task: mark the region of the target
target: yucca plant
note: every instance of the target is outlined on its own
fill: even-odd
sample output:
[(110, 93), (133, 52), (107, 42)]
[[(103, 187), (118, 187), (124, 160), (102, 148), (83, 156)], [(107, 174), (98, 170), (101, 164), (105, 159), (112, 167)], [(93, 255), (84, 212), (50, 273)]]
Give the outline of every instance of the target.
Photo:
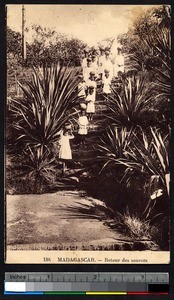
[(126, 169), (136, 170), (137, 172), (145, 174), (146, 177), (149, 178), (149, 185), (153, 176), (157, 176), (159, 179), (159, 184), (163, 191), (169, 195), (169, 162), (168, 155), (169, 155), (168, 151), (169, 135), (162, 136), (158, 129), (154, 128), (151, 128), (151, 136), (147, 136), (142, 130), (142, 140), (135, 135), (131, 142), (131, 145), (129, 145), (125, 154), (126, 158), (120, 158), (116, 161), (124, 165)]
[[(106, 138), (102, 139), (100, 145), (97, 146), (102, 155), (98, 157), (103, 160), (103, 165), (100, 171), (108, 170), (114, 174), (117, 174), (117, 182), (126, 184), (127, 187), (133, 187), (135, 178), (138, 178), (142, 185), (142, 197), (146, 197), (147, 201), (149, 198), (149, 203), (144, 203), (146, 207), (144, 207), (144, 215), (149, 216), (149, 207), (153, 208), (151, 204), (155, 205), (156, 199), (162, 195), (169, 198), (169, 167), (168, 152), (169, 134), (162, 136), (158, 129), (154, 128), (150, 128), (150, 134), (145, 134), (143, 130), (139, 128), (139, 132), (132, 129), (128, 131), (124, 128), (111, 128), (107, 130)], [(119, 165), (123, 167), (119, 169)]]
[(42, 193), (42, 192), (47, 190), (48, 186), (54, 183), (56, 176), (57, 173), (55, 160), (49, 150), (44, 148), (41, 144), (37, 146), (33, 147), (28, 146), (25, 150), (22, 151), (21, 155), (22, 165), (22, 169), (18, 176), (22, 181), (23, 179), (24, 186), (27, 181), (27, 188), (29, 188), (30, 192), (35, 193)]
[(153, 36), (149, 34), (147, 38), (147, 42), (149, 46), (153, 51), (155, 58), (158, 63), (157, 66), (151, 65), (151, 69), (154, 71), (155, 75), (155, 82), (154, 87), (158, 93), (157, 92), (157, 97), (161, 97), (161, 96), (165, 99), (170, 99), (171, 95), (171, 28), (169, 27), (167, 28), (161, 28), (157, 30)]
[(98, 150), (102, 153), (97, 157), (103, 160), (104, 162), (103, 166), (101, 170), (102, 172), (106, 167), (108, 168), (112, 168), (116, 165), (118, 165), (118, 161), (117, 163), (118, 158), (125, 158), (125, 154), (131, 141), (132, 137), (133, 130), (131, 129), (128, 131), (126, 128), (108, 127), (103, 138), (100, 138), (100, 142), (97, 146)]
[(36, 145), (40, 144), (44, 147), (51, 147), (53, 143), (57, 141), (60, 131), (66, 122), (72, 118), (77, 112), (76, 108), (77, 100), (77, 87), (79, 80), (77, 77), (78, 70), (66, 68), (59, 65), (53, 65), (50, 67), (43, 67), (43, 72), (40, 72), (34, 69), (32, 80), (31, 82), (27, 82), (26, 85), (19, 84), (23, 92), (24, 98), (22, 99), (14, 99), (12, 105), (11, 111), (12, 110), (17, 121), (13, 126), (15, 128), (17, 141), (21, 142), (25, 145)]
[(146, 85), (144, 75), (139, 75), (137, 76), (132, 76), (127, 78), (123, 80), (123, 89), (122, 93), (118, 94), (116, 90), (113, 90), (113, 94), (108, 97), (107, 107), (108, 109), (108, 113), (106, 117), (109, 123), (118, 127), (125, 127), (129, 129), (135, 127), (139, 126), (144, 127), (148, 126), (149, 124), (153, 124), (155, 120), (155, 116), (156, 112), (155, 105), (156, 104), (153, 98), (153, 95), (150, 84)]

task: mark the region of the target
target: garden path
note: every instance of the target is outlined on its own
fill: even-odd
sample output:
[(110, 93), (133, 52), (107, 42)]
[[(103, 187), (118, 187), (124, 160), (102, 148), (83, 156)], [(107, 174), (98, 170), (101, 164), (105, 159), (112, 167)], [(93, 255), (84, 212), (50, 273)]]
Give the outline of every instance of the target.
[(8, 249), (22, 249), (29, 250), (36, 249), (40, 250), (55, 249), (70, 249), (68, 250), (81, 249), (85, 250), (92, 249), (113, 249), (121, 250), (125, 237), (116, 231), (112, 230), (105, 224), (106, 216), (102, 207), (104, 205), (101, 201), (81, 195), (75, 191), (59, 191), (58, 193), (37, 195), (7, 195), (7, 241)]

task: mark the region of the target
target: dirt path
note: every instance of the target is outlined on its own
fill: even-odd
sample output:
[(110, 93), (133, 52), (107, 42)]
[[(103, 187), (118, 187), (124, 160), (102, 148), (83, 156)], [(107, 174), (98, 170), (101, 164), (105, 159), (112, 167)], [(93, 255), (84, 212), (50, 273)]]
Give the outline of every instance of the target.
[[(76, 192), (69, 192), (58, 192), (53, 194), (33, 195), (7, 195), (7, 241), (8, 249), (18, 249), (18, 248), (27, 250), (36, 249), (88, 249), (104, 247), (113, 246), (113, 244), (119, 244), (123, 236), (120, 234), (110, 229), (101, 219), (104, 214), (100, 209), (96, 215), (94, 211), (91, 215), (95, 203), (95, 207), (100, 201), (94, 199), (82, 197)], [(97, 220), (97, 215), (101, 216)]]

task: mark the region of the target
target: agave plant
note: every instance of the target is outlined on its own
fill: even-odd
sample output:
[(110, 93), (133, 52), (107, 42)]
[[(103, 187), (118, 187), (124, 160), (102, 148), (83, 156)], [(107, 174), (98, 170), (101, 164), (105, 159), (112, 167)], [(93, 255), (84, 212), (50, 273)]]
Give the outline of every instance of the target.
[(145, 77), (142, 75), (138, 76), (133, 76), (126, 78), (123, 82), (123, 89), (122, 93), (118, 94), (116, 90), (113, 90), (113, 95), (109, 96), (107, 104), (108, 112), (106, 116), (110, 124), (114, 125), (118, 127), (125, 127), (129, 129), (133, 127), (142, 126), (140, 127), (145, 127), (148, 125), (154, 123), (156, 111), (155, 106), (155, 102), (153, 99), (153, 94), (150, 85), (147, 86), (145, 83)]
[(26, 145), (43, 145), (43, 147), (51, 147), (52, 144), (57, 141), (61, 129), (67, 121), (77, 114), (76, 106), (77, 100), (77, 86), (79, 82), (76, 75), (79, 70), (66, 68), (59, 65), (53, 65), (50, 67), (43, 67), (43, 72), (40, 72), (34, 69), (32, 81), (26, 83), (26, 85), (19, 84), (23, 92), (24, 99), (17, 99), (13, 100), (12, 109), (17, 121), (13, 126), (16, 130), (17, 140), (22, 142)]

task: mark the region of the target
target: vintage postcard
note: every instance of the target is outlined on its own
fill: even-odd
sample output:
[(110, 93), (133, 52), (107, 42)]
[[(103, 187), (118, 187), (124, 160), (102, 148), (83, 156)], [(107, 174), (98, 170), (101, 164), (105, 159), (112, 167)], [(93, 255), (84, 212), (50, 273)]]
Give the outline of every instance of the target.
[(6, 8), (7, 19), (6, 36), (7, 64), (5, 178), (5, 210), (6, 214), (5, 237), (5, 263), (106, 264), (165, 264), (170, 262), (170, 184), (169, 151), (171, 120), (171, 9), (169, 5), (72, 5), (8, 4)]

